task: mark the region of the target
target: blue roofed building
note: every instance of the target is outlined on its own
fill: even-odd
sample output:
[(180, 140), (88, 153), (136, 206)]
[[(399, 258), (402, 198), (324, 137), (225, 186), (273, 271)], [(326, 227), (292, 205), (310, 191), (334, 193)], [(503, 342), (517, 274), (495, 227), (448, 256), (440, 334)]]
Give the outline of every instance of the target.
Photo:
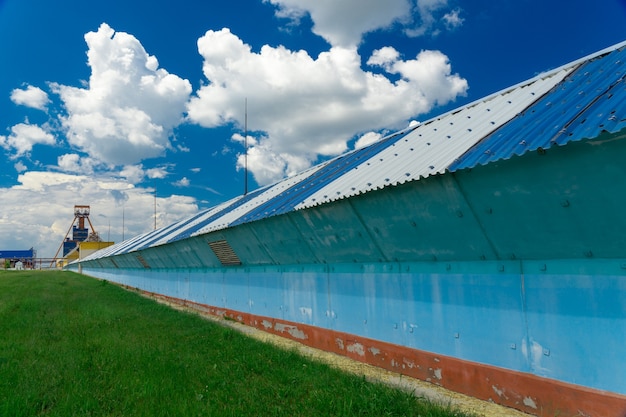
[(626, 415), (626, 246), (626, 63), (626, 42), (549, 71), (477, 101), (388, 136), (371, 145), (343, 154), (284, 180), (237, 197), (178, 222), (111, 246), (70, 265), (70, 269), (235, 319), (249, 325), (457, 391), (536, 414)]
[(36, 256), (36, 251), (32, 248), (26, 250), (0, 250), (0, 264), (4, 268), (14, 268), (19, 261), (23, 267), (33, 267)]

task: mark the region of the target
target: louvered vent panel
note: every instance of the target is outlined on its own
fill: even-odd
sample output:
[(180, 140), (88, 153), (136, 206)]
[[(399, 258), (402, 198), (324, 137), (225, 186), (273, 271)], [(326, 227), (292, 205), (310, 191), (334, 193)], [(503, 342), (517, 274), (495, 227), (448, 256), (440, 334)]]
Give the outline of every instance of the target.
[(241, 265), (241, 261), (226, 240), (219, 240), (221, 241), (210, 242), (208, 243), (210, 247), (222, 265), (229, 266), (237, 265)]
[(149, 269), (150, 267), (150, 266), (145, 259), (141, 255), (137, 255), (136, 257), (140, 263), (145, 267), (143, 268)]

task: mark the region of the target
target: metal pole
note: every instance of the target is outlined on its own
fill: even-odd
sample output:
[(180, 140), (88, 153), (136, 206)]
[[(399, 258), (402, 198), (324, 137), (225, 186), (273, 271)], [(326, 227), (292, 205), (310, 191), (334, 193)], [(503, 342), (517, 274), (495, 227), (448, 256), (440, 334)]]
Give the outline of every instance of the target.
[(248, 194), (248, 153), (247, 155), (248, 150), (247, 127), (247, 96), (245, 99), (245, 107), (244, 130), (244, 144), (245, 148), (244, 161), (244, 195)]
[(155, 183), (154, 196), (154, 230), (156, 230), (157, 226), (157, 190), (156, 185)]

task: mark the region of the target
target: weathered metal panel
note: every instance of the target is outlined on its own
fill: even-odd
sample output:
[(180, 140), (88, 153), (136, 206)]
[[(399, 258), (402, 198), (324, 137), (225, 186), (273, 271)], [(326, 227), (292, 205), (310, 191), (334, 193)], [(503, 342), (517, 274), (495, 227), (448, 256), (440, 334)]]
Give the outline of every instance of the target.
[(372, 193), (363, 195), (337, 204), (350, 204), (367, 227), (369, 236), (375, 241), (375, 245), (382, 254), (382, 259), (388, 261), (422, 261), (495, 259), (497, 256), (476, 220), (472, 210), (458, 186), (453, 176), (437, 176), (421, 180), (418, 187), (414, 182), (394, 187), (393, 192)]
[(623, 214), (623, 209), (626, 205), (626, 165), (623, 160), (626, 153), (626, 136), (606, 135), (601, 140), (575, 142), (567, 146), (550, 149), (546, 154), (532, 153), (506, 161), (502, 161), (455, 173), (458, 185), (464, 192), (478, 222), (500, 259), (545, 259), (598, 257), (603, 258), (618, 258), (624, 255), (626, 246), (626, 218)]
[[(524, 294), (529, 332), (525, 348), (532, 374), (622, 393), (626, 393), (626, 373), (622, 369), (626, 344), (626, 264), (622, 261), (608, 261), (603, 260), (593, 263), (563, 261), (547, 264), (535, 263), (524, 276)], [(571, 271), (555, 277), (551, 274), (552, 270)]]

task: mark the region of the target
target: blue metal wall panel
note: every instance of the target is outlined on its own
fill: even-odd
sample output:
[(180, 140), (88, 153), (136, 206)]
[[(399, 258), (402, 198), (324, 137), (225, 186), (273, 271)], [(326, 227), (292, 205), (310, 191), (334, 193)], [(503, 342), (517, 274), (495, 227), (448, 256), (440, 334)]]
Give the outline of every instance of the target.
[(250, 313), (262, 316), (284, 319), (284, 312), (282, 308), (284, 304), (284, 287), (285, 289), (284, 278), (277, 267), (264, 269), (264, 273), (254, 274), (249, 281), (249, 287), (248, 291), (250, 300), (249, 307)]
[(280, 273), (284, 280), (283, 295), (283, 316), (285, 320), (322, 327), (328, 327), (331, 318), (328, 295), (329, 294), (328, 283), (328, 274), (324, 272), (324, 268), (319, 268), (310, 270), (302, 267), (300, 271), (290, 270)]
[[(623, 359), (626, 340), (626, 260), (552, 260), (542, 261), (404, 263), (242, 268), (193, 270), (119, 270), (84, 268), (83, 273), (149, 291), (213, 306), (291, 322), (307, 324), (476, 362), (534, 374), (588, 387), (626, 394), (626, 363)], [(344, 346), (348, 349), (358, 352), (359, 346)]]
[(626, 372), (620, 368), (624, 362), (624, 348), (626, 344), (626, 280), (624, 276), (598, 275), (563, 275), (554, 280), (548, 272), (525, 274), (524, 281), (529, 333), (526, 349), (531, 371), (537, 375), (563, 380), (582, 385), (589, 385), (624, 393), (626, 385)]
[[(520, 353), (525, 331), (519, 276), (519, 263), (511, 262), (505, 264), (485, 263), (479, 266), (485, 270), (484, 274), (466, 274), (458, 272), (444, 272), (444, 265), (439, 265), (440, 272), (431, 273), (400, 271), (401, 265), (389, 265), (386, 271), (381, 268), (353, 272), (334, 270), (330, 280), (330, 289), (332, 309), (335, 320), (333, 329), (436, 353), (517, 370), (529, 371), (525, 359)], [(424, 270), (420, 265), (406, 265), (409, 269)], [(459, 265), (455, 264), (453, 268), (458, 271)]]

